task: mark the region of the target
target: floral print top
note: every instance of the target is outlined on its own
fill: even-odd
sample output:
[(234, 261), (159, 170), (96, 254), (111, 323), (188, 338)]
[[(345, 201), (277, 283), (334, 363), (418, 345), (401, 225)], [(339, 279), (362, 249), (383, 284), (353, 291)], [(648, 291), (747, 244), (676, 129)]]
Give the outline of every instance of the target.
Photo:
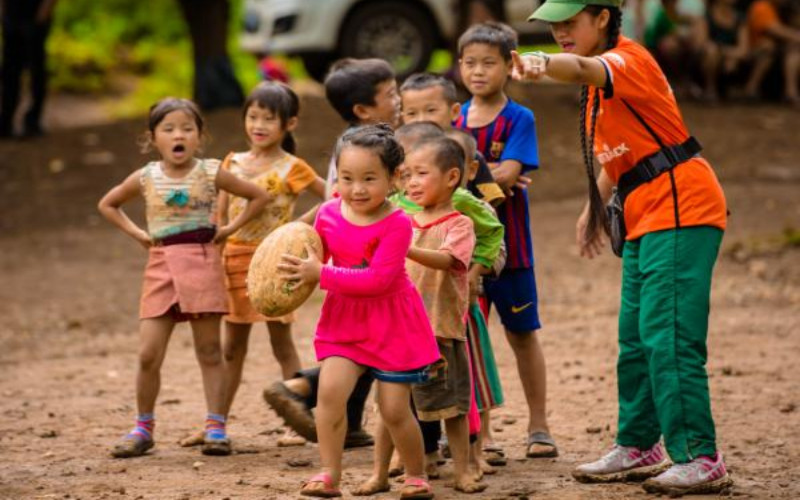
[[(236, 153), (228, 156), (223, 166), (238, 177), (255, 184), (267, 191), (272, 196), (261, 214), (251, 220), (228, 238), (229, 243), (248, 245), (257, 245), (270, 233), (278, 227), (289, 222), (292, 216), (298, 195), (318, 178), (316, 172), (303, 160), (287, 153), (279, 159), (266, 166), (254, 167), (246, 161), (247, 153)], [(230, 195), (227, 207), (228, 221), (232, 221), (246, 208), (247, 199)]]

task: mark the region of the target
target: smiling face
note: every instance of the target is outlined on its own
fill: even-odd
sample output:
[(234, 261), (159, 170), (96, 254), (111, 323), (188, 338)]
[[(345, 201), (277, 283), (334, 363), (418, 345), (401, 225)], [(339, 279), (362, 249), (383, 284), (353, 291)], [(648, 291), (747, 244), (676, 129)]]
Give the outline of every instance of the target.
[(356, 105), (355, 113), (363, 123), (388, 123), (393, 129), (399, 125), (400, 117), (400, 99), (397, 88), (397, 84), (394, 78), (380, 83), (376, 86), (374, 100), (375, 104), (370, 106), (362, 105)]
[(391, 188), (391, 180), (387, 168), (383, 165), (379, 156), (373, 151), (367, 148), (349, 145), (343, 148), (340, 153), (337, 162), (338, 173), (337, 188), (344, 202), (358, 215), (369, 216), (381, 209)]
[(426, 121), (434, 122), (444, 130), (451, 129), (453, 120), (458, 117), (460, 107), (459, 103), (450, 103), (445, 96), (444, 89), (439, 86), (431, 86), (420, 90), (410, 89), (402, 92), (402, 118), (404, 124)]
[(464, 47), (459, 63), (459, 67), (464, 84), (473, 96), (488, 97), (502, 91), (512, 69), (512, 62), (504, 60), (499, 48), (488, 44), (480, 43), (474, 43)]
[(551, 31), (555, 40), (564, 52), (584, 56), (596, 55), (603, 52), (604, 41), (609, 20), (609, 10), (603, 9), (598, 15), (594, 15), (588, 11), (584, 10), (563, 22), (551, 23)]
[(176, 166), (186, 165), (191, 162), (200, 143), (200, 132), (195, 117), (187, 111), (181, 110), (175, 110), (165, 115), (163, 119), (157, 124), (152, 134), (152, 140), (163, 161)]
[(404, 166), (407, 171), (407, 180), (405, 184), (407, 197), (421, 207), (433, 207), (442, 203), (451, 198), (453, 191), (458, 184), (460, 179), (459, 171), (457, 167), (443, 169), (435, 163), (436, 150), (434, 146), (429, 145), (417, 149), (406, 156)]
[(296, 123), (296, 118), (291, 118), (284, 128), (279, 115), (272, 110), (262, 107), (257, 104), (253, 104), (247, 110), (245, 117), (245, 131), (250, 142), (254, 148), (264, 149), (268, 149), (281, 144), (286, 133), (292, 129)]

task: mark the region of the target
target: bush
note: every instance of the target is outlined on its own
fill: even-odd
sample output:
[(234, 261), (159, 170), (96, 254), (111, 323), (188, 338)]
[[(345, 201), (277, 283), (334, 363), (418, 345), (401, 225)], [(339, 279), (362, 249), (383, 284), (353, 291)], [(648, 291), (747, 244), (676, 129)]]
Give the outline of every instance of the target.
[[(166, 95), (191, 96), (193, 71), (191, 42), (186, 24), (176, 0), (143, 1), (139, 0), (70, 0), (57, 3), (51, 35), (48, 41), (48, 63), (51, 74), (50, 86), (53, 90), (97, 94), (122, 94), (122, 98), (113, 100), (111, 112), (117, 117), (143, 115), (151, 103)], [(241, 23), (242, 0), (232, 0), (229, 51), (240, 82), (246, 91), (259, 80), (255, 58), (239, 50), (238, 39)]]

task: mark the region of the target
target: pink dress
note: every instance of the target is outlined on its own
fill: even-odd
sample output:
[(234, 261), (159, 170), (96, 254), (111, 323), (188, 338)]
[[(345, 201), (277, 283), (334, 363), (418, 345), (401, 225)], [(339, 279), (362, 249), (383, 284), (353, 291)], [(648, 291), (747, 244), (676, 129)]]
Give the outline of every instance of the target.
[(315, 347), (318, 361), (333, 356), (341, 356), (361, 365), (388, 371), (403, 371), (419, 369), (435, 362), (440, 357), (433, 331), (421, 297), (405, 272), (405, 260), (412, 238), (411, 221), (399, 209), (380, 221), (366, 226), (357, 226), (347, 221), (341, 214), (341, 199), (335, 199), (322, 204), (314, 225), (322, 240), (325, 252), (325, 261), (332, 256), (333, 263), (323, 266), (320, 279), (320, 288), (327, 291), (315, 337)]

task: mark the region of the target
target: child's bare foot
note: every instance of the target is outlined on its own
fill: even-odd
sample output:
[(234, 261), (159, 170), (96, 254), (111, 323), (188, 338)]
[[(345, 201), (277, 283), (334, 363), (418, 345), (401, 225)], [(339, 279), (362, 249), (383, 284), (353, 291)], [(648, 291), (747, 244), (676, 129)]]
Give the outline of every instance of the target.
[(184, 447), (190, 447), (199, 446), (204, 444), (205, 432), (203, 431), (199, 431), (195, 433), (184, 437), (178, 442), (179, 446)]
[(404, 472), (404, 465), (401, 460), (398, 453), (395, 451), (392, 456), (392, 457), (388, 473), (388, 477), (396, 477), (401, 476)]
[(390, 491), (390, 485), (387, 478), (378, 477), (373, 475), (365, 482), (350, 492), (355, 496), (369, 496)]
[(492, 475), (497, 473), (497, 469), (491, 465), (485, 460), (481, 458), (480, 463), (480, 469), (483, 474), (488, 475)]
[(302, 446), (306, 444), (307, 440), (303, 437), (299, 435), (293, 430), (290, 428), (286, 430), (285, 434), (278, 439), (277, 444), (279, 447), (283, 447)]
[(487, 484), (476, 481), (471, 474), (467, 473), (466, 475), (456, 479), (453, 485), (454, 489), (459, 492), (469, 494), (483, 492), (488, 486)]
[(432, 480), (440, 478), (440, 473), (437, 461), (426, 461), (425, 472), (428, 478)]

